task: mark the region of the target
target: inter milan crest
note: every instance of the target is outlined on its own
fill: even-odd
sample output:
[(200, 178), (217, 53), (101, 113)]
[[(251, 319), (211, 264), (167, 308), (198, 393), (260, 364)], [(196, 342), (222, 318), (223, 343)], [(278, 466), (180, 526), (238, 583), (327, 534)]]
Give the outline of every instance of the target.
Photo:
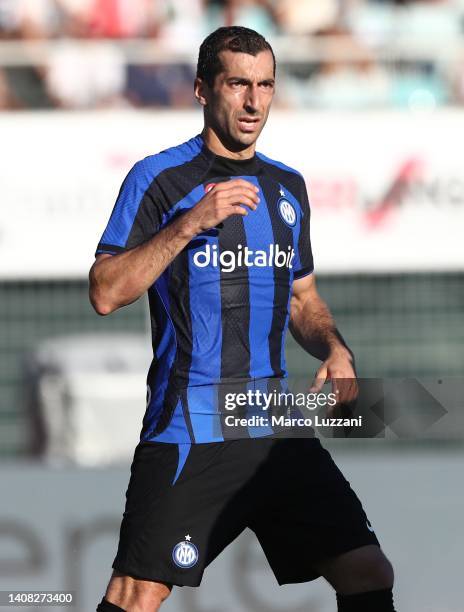
[(278, 203), (278, 207), (279, 213), (282, 219), (288, 226), (293, 227), (295, 226), (297, 218), (296, 212), (293, 206), (288, 200), (284, 198), (280, 198)]
[(190, 543), (191, 536), (187, 534), (184, 541), (182, 541), (175, 545), (172, 552), (172, 558), (175, 564), (179, 567), (188, 569), (196, 564), (198, 560), (198, 550), (196, 546), (191, 542)]

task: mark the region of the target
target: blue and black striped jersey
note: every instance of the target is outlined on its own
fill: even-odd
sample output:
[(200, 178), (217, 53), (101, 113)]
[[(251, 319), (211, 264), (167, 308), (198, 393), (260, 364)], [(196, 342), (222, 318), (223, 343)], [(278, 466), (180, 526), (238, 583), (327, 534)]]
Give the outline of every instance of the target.
[[(196, 205), (203, 196), (208, 185), (240, 176), (259, 187), (260, 205), (246, 216), (232, 215), (216, 227), (196, 236), (176, 257), (148, 291), (152, 329), (153, 357), (147, 380), (148, 400), (140, 440), (183, 443), (222, 441), (230, 436), (224, 424), (224, 389), (271, 389), (287, 377), (284, 346), (288, 323), (292, 281), (314, 271), (310, 239), (310, 210), (304, 180), (298, 172), (259, 153), (246, 160), (234, 160), (214, 155), (199, 135), (184, 143), (144, 159), (135, 164), (124, 181), (109, 221), (96, 252), (116, 254), (135, 247), (150, 239), (174, 219)], [(247, 427), (240, 435), (254, 437), (267, 433)]]

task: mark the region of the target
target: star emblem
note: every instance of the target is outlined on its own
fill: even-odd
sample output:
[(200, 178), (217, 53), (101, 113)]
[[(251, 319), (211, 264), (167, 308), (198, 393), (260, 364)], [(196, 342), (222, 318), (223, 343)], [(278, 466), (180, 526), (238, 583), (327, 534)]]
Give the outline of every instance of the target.
[(186, 541), (190, 541), (191, 539), (191, 537), (188, 533), (186, 536), (185, 534), (185, 539)]
[(282, 197), (285, 196), (285, 193), (283, 189), (281, 187), (279, 191), (279, 192)]

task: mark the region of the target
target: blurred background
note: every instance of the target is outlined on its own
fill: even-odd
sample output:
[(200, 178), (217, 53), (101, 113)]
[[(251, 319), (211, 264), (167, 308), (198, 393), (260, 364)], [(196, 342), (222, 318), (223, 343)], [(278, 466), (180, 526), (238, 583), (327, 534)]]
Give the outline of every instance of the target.
[[(276, 100), (257, 149), (302, 171), (307, 182), (312, 209), (312, 240), (318, 285), (357, 360), (358, 376), (396, 381), (420, 379), (419, 411), (425, 396), (435, 398), (447, 411), (442, 419), (402, 436), (398, 426), (376, 440), (324, 440), (359, 495), (397, 574), (397, 595), (399, 612), (463, 612), (459, 568), (462, 564), (462, 484), (464, 425), (462, 398), (464, 359), (464, 154), (464, 0), (0, 0), (0, 446), (2, 491), (0, 509), (0, 590), (74, 590), (78, 598), (73, 610), (93, 610), (106, 585), (115, 549), (132, 454), (139, 434), (145, 401), (145, 378), (150, 358), (147, 305), (144, 299), (105, 318), (97, 317), (87, 299), (87, 272), (124, 176), (136, 160), (186, 140), (202, 130), (202, 117), (192, 93), (199, 43), (216, 26), (239, 24), (256, 29), (272, 43), (278, 62)], [(201, 589), (178, 589), (164, 607), (169, 612), (281, 612), (329, 612), (335, 609), (334, 596), (325, 582), (278, 588), (252, 533), (247, 531), (207, 572)], [(291, 376), (311, 374), (317, 366), (288, 336), (287, 366)], [(401, 410), (407, 413), (411, 397), (399, 394)]]

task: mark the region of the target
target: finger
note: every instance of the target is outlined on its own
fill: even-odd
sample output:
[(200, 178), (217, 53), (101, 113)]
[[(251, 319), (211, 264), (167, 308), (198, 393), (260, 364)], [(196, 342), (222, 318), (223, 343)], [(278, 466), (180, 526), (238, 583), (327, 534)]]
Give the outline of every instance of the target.
[(241, 198), (246, 197), (252, 200), (257, 203), (261, 200), (260, 199), (257, 192), (251, 189), (246, 188), (242, 187), (236, 187), (229, 189), (222, 192), (220, 198), (226, 198), (234, 197), (239, 202)]
[(345, 403), (349, 403), (356, 399), (358, 390), (356, 380), (351, 378), (334, 377), (332, 381), (332, 390), (336, 395), (338, 404)]
[(239, 205), (246, 206), (253, 210), (257, 210), (257, 204), (252, 199), (242, 195), (239, 197), (235, 196), (231, 196), (225, 197), (223, 201), (223, 205), (227, 206), (232, 205)]
[(239, 205), (235, 205), (231, 207), (231, 210), (230, 215), (237, 214), (239, 214), (243, 216), (247, 216), (249, 213), (249, 211), (241, 206)]
[(319, 393), (323, 387), (326, 381), (327, 377), (327, 367), (322, 367), (317, 370), (314, 379), (309, 390), (310, 392), (315, 393)]
[(259, 191), (259, 187), (248, 181), (241, 179), (235, 179), (237, 180), (222, 181), (224, 182), (217, 183), (213, 189), (211, 189), (211, 192), (221, 193), (233, 190), (244, 191), (249, 192), (256, 195)]

